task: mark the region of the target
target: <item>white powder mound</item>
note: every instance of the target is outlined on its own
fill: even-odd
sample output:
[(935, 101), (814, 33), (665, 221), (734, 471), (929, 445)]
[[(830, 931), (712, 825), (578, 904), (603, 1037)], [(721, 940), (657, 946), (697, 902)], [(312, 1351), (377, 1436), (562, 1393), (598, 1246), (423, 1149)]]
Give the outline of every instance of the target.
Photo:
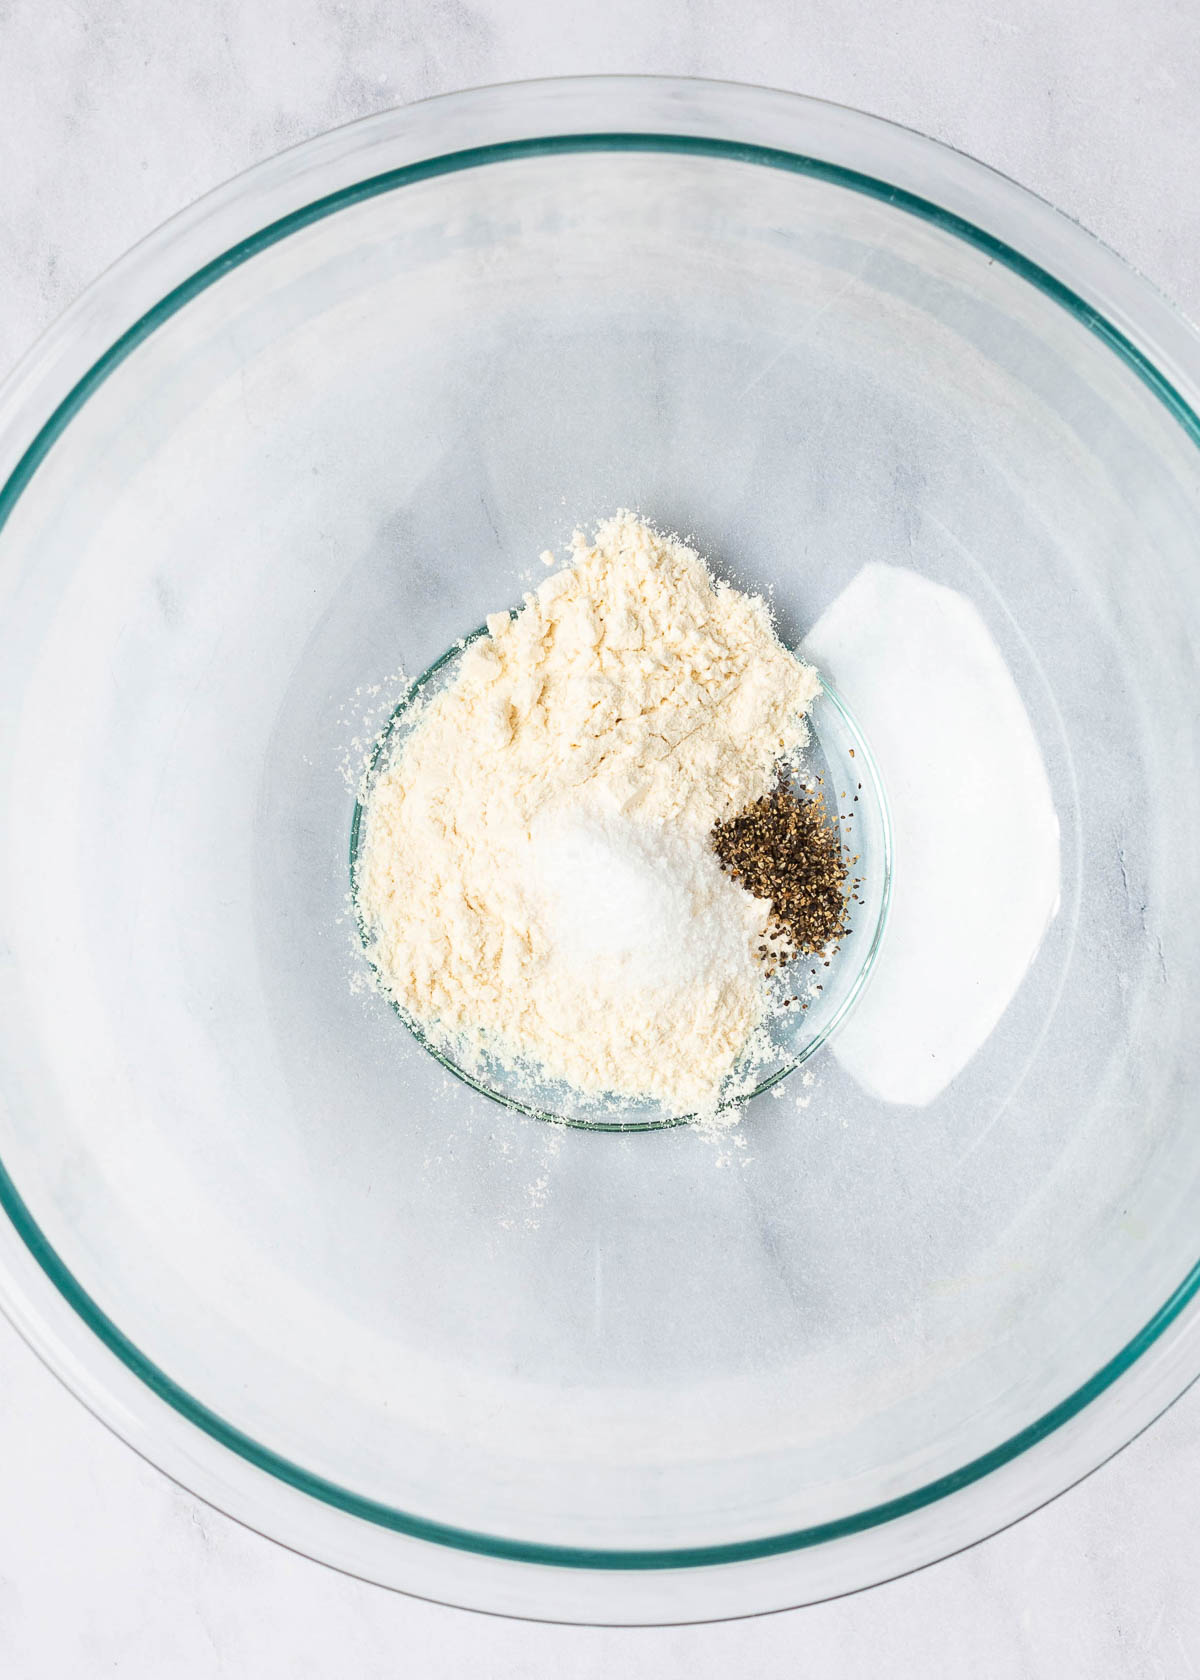
[(608, 989), (630, 991), (652, 987), (705, 987), (731, 977), (754, 978), (753, 946), (763, 940), (766, 906), (726, 877), (706, 839), (668, 826), (635, 822), (621, 815), (579, 817), (557, 812), (534, 820), (531, 835), (532, 874), (526, 897), (547, 938), (551, 962), (563, 970), (564, 983), (572, 983), (581, 971), (601, 969)]
[(570, 566), (547, 577), (514, 618), (503, 612), (488, 618), (488, 634), (465, 651), (456, 682), (431, 701), (398, 756), (370, 789), (359, 875), (359, 908), (373, 941), (372, 959), (388, 991), (434, 1040), (461, 1060), (487, 1050), (503, 1059), (533, 1062), (587, 1094), (653, 1097), (678, 1112), (709, 1111), (766, 1010), (766, 985), (753, 953), (764, 937), (767, 906), (724, 877), (707, 847), (711, 828), (769, 790), (777, 758), (802, 746), (818, 678), (776, 640), (765, 604), (713, 579), (697, 553), (625, 513), (601, 524), (591, 545), (577, 532)]

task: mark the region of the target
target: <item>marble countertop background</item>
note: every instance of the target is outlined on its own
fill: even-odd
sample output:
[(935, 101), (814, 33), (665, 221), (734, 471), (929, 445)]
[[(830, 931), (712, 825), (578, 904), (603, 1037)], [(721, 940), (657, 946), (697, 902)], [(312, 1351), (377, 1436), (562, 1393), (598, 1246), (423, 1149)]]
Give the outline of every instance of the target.
[[(704, 75), (784, 86), (862, 107), (944, 139), (1014, 176), (1089, 226), (1200, 320), (1200, 0), (781, 0), (349, 0), (206, 0), (0, 0), (0, 375), (102, 268), (163, 219), (212, 186), (285, 146), (366, 113), (462, 86), (534, 76), (611, 70)], [(84, 1412), (0, 1318), (0, 1674), (13, 1680), (196, 1680), (228, 1676), (267, 1680), (444, 1680), (552, 1680), (834, 1677), (838, 1680), (1033, 1680), (1187, 1677), (1200, 1673), (1200, 1385), (1113, 1462), (1057, 1502), (997, 1538), (916, 1576), (818, 1608), (724, 1626), (627, 1632), (520, 1625), (423, 1604), (339, 1576), (245, 1531), (169, 1483)]]

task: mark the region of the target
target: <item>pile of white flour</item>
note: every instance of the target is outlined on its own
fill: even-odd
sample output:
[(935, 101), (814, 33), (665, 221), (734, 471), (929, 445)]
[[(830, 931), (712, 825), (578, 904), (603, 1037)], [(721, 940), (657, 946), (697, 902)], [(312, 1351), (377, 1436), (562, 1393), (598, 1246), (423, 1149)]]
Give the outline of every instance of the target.
[(368, 791), (365, 837), (358, 873), (358, 904), (380, 981), (403, 1010), (456, 1059), (470, 1061), (483, 1051), (565, 1080), (585, 1094), (655, 1098), (679, 1113), (709, 1110), (766, 1012), (766, 986), (756, 953), (765, 940), (767, 905), (724, 876), (708, 842), (711, 828), (769, 790), (777, 760), (802, 745), (818, 678), (776, 640), (764, 602), (714, 580), (695, 552), (624, 513), (599, 525), (593, 544), (575, 534), (571, 565), (547, 578), (516, 614), (488, 618), (488, 634), (467, 648), (454, 684), (428, 702), (415, 729)]

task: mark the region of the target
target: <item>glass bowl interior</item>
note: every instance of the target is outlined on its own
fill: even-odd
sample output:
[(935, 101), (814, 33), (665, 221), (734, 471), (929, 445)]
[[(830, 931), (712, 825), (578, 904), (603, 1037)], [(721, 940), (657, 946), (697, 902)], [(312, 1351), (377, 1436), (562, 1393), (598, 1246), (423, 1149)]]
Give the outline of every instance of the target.
[[(812, 1550), (963, 1482), (1132, 1359), (1159, 1309), (1195, 1289), (1200, 1133), (1196, 1123), (1200, 787), (1194, 774), (1200, 460), (1191, 412), (1095, 312), (963, 223), (879, 180), (836, 164), (844, 113), (822, 161), (715, 136), (559, 135), (386, 171), (389, 129), (365, 131), (346, 187), (239, 247), (156, 307), (73, 397), (8, 486), (0, 542), (0, 1152), (7, 1205), (189, 1419), (309, 1504), (468, 1553), (614, 1571)], [(539, 551), (619, 506), (633, 506), (771, 595), (785, 641), (807, 644), (871, 742), (896, 820), (892, 919), (869, 988), (820, 1056), (748, 1105), (735, 1146), (715, 1148), (687, 1126), (619, 1135), (538, 1125), (450, 1077), (353, 976), (359, 960), (345, 864), (357, 766), (399, 669), (421, 671), (486, 609), (518, 598)], [(298, 1544), (324, 1555), (317, 1515)]]

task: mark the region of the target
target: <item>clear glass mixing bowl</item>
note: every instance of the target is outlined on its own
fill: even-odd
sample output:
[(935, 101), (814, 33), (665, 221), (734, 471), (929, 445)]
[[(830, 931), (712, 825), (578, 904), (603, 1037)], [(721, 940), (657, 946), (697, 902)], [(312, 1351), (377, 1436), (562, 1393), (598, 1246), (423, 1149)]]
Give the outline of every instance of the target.
[[(1163, 300), (1092, 239), (1016, 186), (932, 142), (855, 113), (760, 89), (608, 78), (481, 90), (371, 119), (283, 155), (195, 206), (105, 276), (42, 342), (0, 395), (0, 1291), (14, 1321), (85, 1402), (143, 1453), (209, 1500), (303, 1552), (384, 1583), (482, 1608), (555, 1618), (655, 1622), (759, 1611), (861, 1586), (975, 1540), (1068, 1485), (1137, 1431), (1200, 1370), (1197, 1305), (1200, 828), (1195, 770), (1200, 524), (1200, 346)], [(717, 1148), (688, 1126), (621, 1136), (549, 1126), (502, 1110), (443, 1071), (374, 995), (357, 991), (346, 862), (354, 790), (341, 775), (396, 685), (520, 590), (539, 550), (620, 505), (634, 506), (772, 592), (784, 634), (796, 641), (877, 562), (959, 604), (1007, 672), (1054, 827), (1060, 900), (1006, 1007), (976, 1010), (974, 1053), (899, 1092), (869, 1066), (875, 1041), (936, 1058), (941, 1018), (989, 993), (999, 947), (939, 972), (922, 848), (947, 786), (977, 789), (969, 832), (988, 842), (988, 789), (1005, 787), (1003, 762), (943, 750), (824, 660), (872, 743), (897, 814), (892, 932), (843, 1038), (748, 1108), (738, 1137)], [(963, 661), (904, 630), (908, 688), (935, 723), (964, 717)], [(951, 917), (980, 916), (1022, 883), (993, 849)], [(1026, 842), (997, 791), (997, 830), (1018, 859)]]

